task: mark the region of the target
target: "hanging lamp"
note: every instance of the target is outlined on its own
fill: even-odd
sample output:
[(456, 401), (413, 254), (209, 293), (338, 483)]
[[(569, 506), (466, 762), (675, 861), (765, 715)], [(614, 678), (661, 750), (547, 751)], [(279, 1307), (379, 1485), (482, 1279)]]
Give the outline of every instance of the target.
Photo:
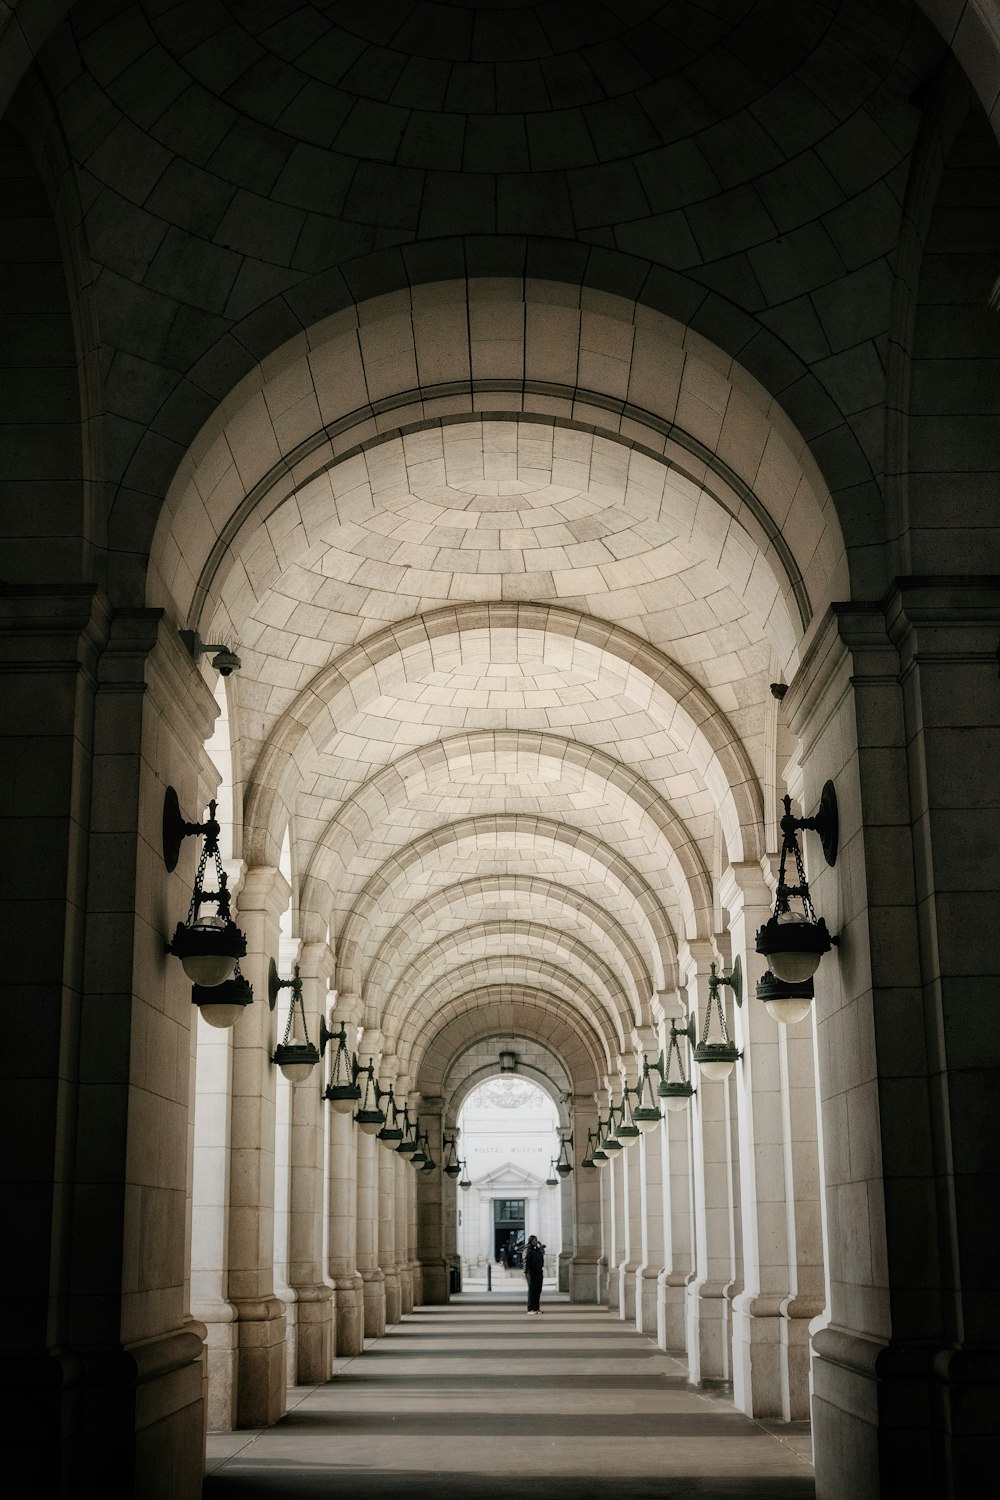
[(573, 1135), (565, 1137), (560, 1137), (560, 1149), (557, 1157), (555, 1170), (560, 1177), (564, 1178), (571, 1174), (573, 1169), (570, 1157), (570, 1152), (573, 1146)]
[[(178, 924), (167, 951), (180, 959), (185, 973), (195, 986), (214, 989), (234, 976), (237, 960), (245, 956), (247, 948), (245, 935), (230, 918), (230, 896), (219, 847), (220, 825), (216, 818), (217, 802), (210, 801), (208, 819), (202, 823), (190, 823), (182, 817), (176, 790), (169, 786), (165, 793), (162, 820), (162, 845), (165, 868), (171, 873), (176, 867), (182, 842), (185, 837), (203, 835), (205, 840), (199, 860), (186, 922)], [(209, 859), (213, 861), (217, 884), (216, 891), (206, 891), (203, 884)], [(214, 903), (216, 914), (202, 914), (202, 906)], [(227, 1003), (244, 1005), (247, 1001), (230, 999)]]
[[(276, 1046), (272, 1059), (287, 1080), (294, 1085), (303, 1081), (320, 1060), (321, 1050), (309, 1039), (302, 995), (302, 985), (298, 963), (294, 966), (292, 978), (281, 979), (273, 958), (269, 960), (268, 979), (268, 999), (271, 1012), (275, 1009), (281, 989), (291, 988), (291, 998), (282, 1041)], [(326, 1029), (325, 1020), (321, 1019), (320, 1027), (322, 1051), (330, 1037)], [(302, 1038), (293, 1037), (297, 1021), (301, 1022)]]
[(368, 1135), (377, 1135), (386, 1123), (386, 1115), (379, 1105), (379, 1089), (376, 1080), (373, 1060), (369, 1060), (367, 1066), (361, 1069), (359, 1076), (364, 1076), (360, 1104), (354, 1118), (361, 1131)]
[[(823, 955), (829, 951), (835, 940), (829, 932), (824, 919), (816, 915), (804, 869), (797, 836), (799, 829), (818, 832), (827, 865), (834, 866), (837, 858), (839, 827), (837, 800), (833, 782), (824, 783), (817, 813), (811, 819), (792, 816), (790, 796), (783, 797), (784, 814), (779, 823), (783, 836), (774, 914), (756, 933), (756, 948), (766, 959), (776, 979), (787, 984), (800, 984), (814, 976)], [(786, 881), (786, 865), (789, 854), (793, 857), (797, 884), (789, 886)], [(791, 900), (799, 901), (802, 910), (792, 910)]]
[[(672, 1019), (668, 1045), (665, 1056), (661, 1053), (653, 1068), (660, 1073), (661, 1080), (658, 1090), (658, 1097), (664, 1098), (666, 1110), (677, 1113), (685, 1109), (688, 1101), (696, 1092), (685, 1070), (678, 1039), (683, 1035), (690, 1043), (693, 1039), (693, 1026), (690, 1022), (681, 1028)], [(672, 1077), (672, 1068), (676, 1058), (678, 1077)]]
[[(730, 1037), (723, 1003), (720, 992), (725, 986), (731, 988), (737, 1006), (742, 1006), (742, 967), (738, 955), (729, 976), (718, 976), (715, 962), (711, 963), (708, 983), (709, 993), (701, 1039), (694, 1048), (693, 1059), (709, 1081), (722, 1081), (731, 1074), (734, 1064), (742, 1055)], [(718, 1016), (719, 1040), (710, 1040), (713, 1012)]]
[(357, 1080), (360, 1070), (356, 1055), (351, 1052), (347, 1045), (345, 1024), (341, 1024), (339, 1033), (332, 1034), (331, 1039), (336, 1040), (337, 1045), (330, 1071), (330, 1078), (324, 1094), (325, 1099), (330, 1103), (335, 1112), (345, 1115), (352, 1114), (361, 1097), (361, 1090)]

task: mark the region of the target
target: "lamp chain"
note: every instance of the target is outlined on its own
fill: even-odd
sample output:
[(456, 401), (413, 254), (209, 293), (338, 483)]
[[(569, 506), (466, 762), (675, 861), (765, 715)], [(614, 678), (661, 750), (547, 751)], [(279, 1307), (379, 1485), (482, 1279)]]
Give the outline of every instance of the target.
[(297, 964), (294, 969), (294, 977), (291, 983), (292, 997), (289, 1005), (287, 1018), (282, 1043), (283, 1047), (289, 1045), (295, 1011), (297, 1006), (302, 1022), (303, 1034), (306, 1046), (310, 1045), (302, 994), (302, 987)]
[(709, 1032), (713, 1005), (717, 1008), (723, 1044), (728, 1045), (730, 1041), (724, 1007), (719, 993), (720, 985), (710, 983), (709, 998), (706, 1007), (704, 1025), (701, 1040), (701, 1045), (708, 1045)]

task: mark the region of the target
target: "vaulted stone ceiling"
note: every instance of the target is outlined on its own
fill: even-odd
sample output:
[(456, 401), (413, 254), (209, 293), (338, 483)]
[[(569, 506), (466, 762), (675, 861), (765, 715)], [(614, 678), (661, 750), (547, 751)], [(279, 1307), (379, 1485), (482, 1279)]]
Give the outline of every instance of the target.
[[(919, 118), (910, 97), (937, 69), (942, 43), (913, 5), (713, 3), (294, 3), (83, 3), (52, 37), (40, 64), (69, 159), (94, 278), (88, 288), (107, 353), (102, 438), (115, 497), (108, 537), (129, 537), (116, 562), (126, 589), (139, 526), (169, 497), (154, 540), (148, 594), (208, 639), (230, 640), (244, 660), (228, 696), (234, 779), (244, 808), (241, 852), (250, 863), (274, 863), (289, 828), (298, 935), (334, 943), (340, 990), (359, 996), (390, 1047), (419, 1054), (438, 1024), (517, 992), (521, 1027), (548, 1002), (591, 1061), (610, 1063), (633, 1027), (649, 1024), (651, 994), (673, 983), (679, 945), (714, 932), (715, 876), (727, 860), (758, 860), (784, 754), (767, 683), (793, 669), (816, 613), (872, 564), (834, 520), (830, 489), (851, 492), (847, 515), (880, 505), (883, 430), (873, 422), (893, 288), (890, 264)], [(853, 316), (844, 323), (840, 289), (850, 282)]]

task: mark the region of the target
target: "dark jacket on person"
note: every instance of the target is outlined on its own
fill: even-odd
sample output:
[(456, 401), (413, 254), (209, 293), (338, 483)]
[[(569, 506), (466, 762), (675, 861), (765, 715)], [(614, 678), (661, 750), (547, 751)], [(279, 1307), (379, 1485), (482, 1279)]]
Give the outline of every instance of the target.
[(542, 1277), (544, 1270), (544, 1262), (545, 1254), (544, 1250), (539, 1244), (528, 1248), (525, 1253), (524, 1260), (524, 1267), (526, 1274), (530, 1277)]

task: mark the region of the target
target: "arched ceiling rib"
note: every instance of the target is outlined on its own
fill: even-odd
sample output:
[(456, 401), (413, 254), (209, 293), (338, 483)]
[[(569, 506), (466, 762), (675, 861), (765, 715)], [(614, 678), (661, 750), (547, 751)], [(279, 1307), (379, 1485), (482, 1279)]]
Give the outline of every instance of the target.
[[(358, 944), (366, 937), (370, 943), (393, 921), (395, 912), (429, 888), (436, 891), (452, 883), (457, 863), (465, 863), (465, 852), (474, 852), (476, 869), (487, 870), (500, 880), (522, 870), (529, 875), (550, 874), (604, 906), (622, 923), (636, 932), (649, 959), (655, 988), (660, 989), (673, 977), (677, 942), (666, 911), (647, 881), (611, 846), (584, 830), (551, 818), (495, 815), (467, 819), (429, 831), (383, 863), (358, 897), (341, 928), (337, 946), (339, 986), (350, 991), (357, 988)], [(310, 886), (306, 881), (302, 899), (308, 910), (311, 903)], [(325, 899), (317, 905), (329, 909)]]

